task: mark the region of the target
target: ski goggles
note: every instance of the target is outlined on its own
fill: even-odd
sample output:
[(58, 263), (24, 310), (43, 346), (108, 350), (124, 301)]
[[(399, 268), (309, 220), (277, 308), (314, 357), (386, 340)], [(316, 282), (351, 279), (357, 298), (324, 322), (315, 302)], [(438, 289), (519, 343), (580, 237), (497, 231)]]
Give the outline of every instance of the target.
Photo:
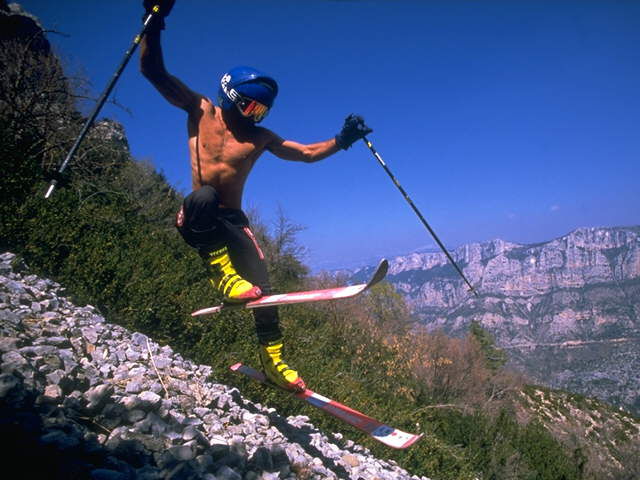
[(238, 95), (238, 99), (236, 102), (237, 107), (242, 115), (247, 118), (251, 118), (253, 121), (257, 123), (264, 119), (269, 111), (269, 107), (257, 101), (250, 98)]

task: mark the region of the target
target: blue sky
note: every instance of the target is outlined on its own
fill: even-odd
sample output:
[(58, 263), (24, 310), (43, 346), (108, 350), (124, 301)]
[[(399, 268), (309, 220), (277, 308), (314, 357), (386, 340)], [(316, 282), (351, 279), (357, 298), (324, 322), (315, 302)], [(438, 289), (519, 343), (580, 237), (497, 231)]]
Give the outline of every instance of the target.
[[(549, 240), (582, 226), (640, 225), (640, 48), (640, 1), (415, 1), (243, 0), (231, 2), (178, 0), (162, 37), (167, 69), (195, 90), (215, 99), (219, 77), (233, 65), (249, 64), (272, 74), (280, 83), (280, 95), (264, 125), (280, 135), (303, 143), (327, 139), (338, 133), (345, 116), (352, 112), (362, 114), (374, 131), (369, 138), (447, 247), (499, 238), (523, 244)], [(308, 251), (307, 261), (313, 268), (347, 266), (362, 260), (402, 253), (436, 244), (362, 142), (315, 165), (282, 161), (267, 153), (260, 159), (245, 188), (244, 208), (256, 207), (268, 223), (281, 208), (292, 221), (307, 228), (298, 237)], [(49, 36), (70, 69), (88, 77), (96, 97), (103, 90), (139, 28), (142, 8), (136, 0), (76, 1), (25, 0), (20, 4), (40, 18), (44, 26), (67, 34)], [(101, 113), (124, 124), (134, 157), (151, 160), (175, 187), (187, 194), (191, 185), (184, 113), (165, 102), (140, 74), (135, 56), (116, 85), (115, 98), (131, 112), (107, 105)]]

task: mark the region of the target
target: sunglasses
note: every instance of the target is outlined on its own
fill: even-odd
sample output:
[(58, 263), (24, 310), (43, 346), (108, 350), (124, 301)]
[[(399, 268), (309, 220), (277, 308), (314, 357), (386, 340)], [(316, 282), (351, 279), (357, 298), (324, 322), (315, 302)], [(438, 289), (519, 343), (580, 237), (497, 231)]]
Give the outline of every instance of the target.
[(240, 112), (244, 117), (253, 119), (253, 121), (257, 123), (264, 119), (269, 111), (269, 107), (255, 100), (239, 95), (239, 99), (235, 102)]

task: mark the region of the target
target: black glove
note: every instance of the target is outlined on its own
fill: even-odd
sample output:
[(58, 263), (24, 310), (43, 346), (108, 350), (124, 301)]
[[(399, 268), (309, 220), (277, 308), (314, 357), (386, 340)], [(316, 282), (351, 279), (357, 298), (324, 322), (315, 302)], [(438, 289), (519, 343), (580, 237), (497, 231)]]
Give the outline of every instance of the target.
[[(143, 16), (143, 22), (149, 14), (154, 13), (151, 21), (147, 28), (147, 32), (164, 30), (165, 26), (164, 18), (168, 16), (175, 3), (175, 0), (143, 0), (143, 5), (145, 9), (145, 13)], [(159, 6), (159, 11), (155, 14), (152, 9), (157, 5)]]
[(364, 137), (373, 131), (364, 123), (364, 119), (360, 116), (352, 114), (345, 119), (344, 124), (340, 133), (335, 136), (336, 144), (342, 149), (346, 150), (356, 141)]

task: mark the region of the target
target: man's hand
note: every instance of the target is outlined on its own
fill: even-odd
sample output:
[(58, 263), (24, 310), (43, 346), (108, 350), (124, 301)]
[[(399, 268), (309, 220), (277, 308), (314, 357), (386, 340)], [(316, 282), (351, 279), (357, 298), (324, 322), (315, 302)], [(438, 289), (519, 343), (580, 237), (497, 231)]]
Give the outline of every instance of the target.
[(338, 147), (345, 150), (349, 148), (354, 142), (364, 137), (373, 131), (364, 123), (364, 119), (360, 116), (352, 114), (345, 119), (344, 124), (340, 133), (336, 135), (335, 140)]
[(146, 12), (148, 14), (152, 12), (152, 8), (156, 5), (158, 5), (160, 9), (158, 13), (161, 16), (165, 17), (169, 14), (175, 3), (175, 0), (143, 0), (143, 4)]
[[(143, 17), (143, 22), (149, 14), (154, 13), (152, 21), (146, 31), (156, 31), (163, 30), (165, 26), (164, 18), (169, 15), (175, 3), (175, 0), (143, 0), (143, 5), (145, 9), (145, 13)], [(157, 5), (159, 7), (159, 11), (157, 13), (153, 12), (153, 7)]]

